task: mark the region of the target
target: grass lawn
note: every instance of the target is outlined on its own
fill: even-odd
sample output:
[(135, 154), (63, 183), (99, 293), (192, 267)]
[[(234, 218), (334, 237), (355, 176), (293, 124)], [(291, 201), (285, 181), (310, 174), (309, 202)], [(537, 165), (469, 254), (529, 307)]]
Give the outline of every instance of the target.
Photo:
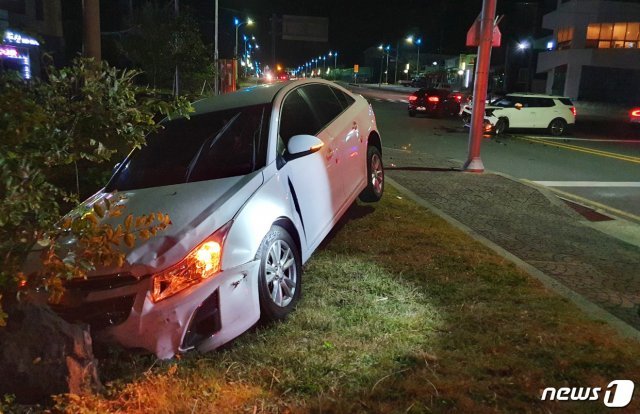
[[(606, 412), (601, 393), (599, 401), (571, 402), (542, 402), (539, 397), (545, 387), (605, 387), (612, 379), (630, 379), (640, 384), (640, 348), (637, 342), (621, 338), (604, 324), (589, 320), (571, 303), (547, 291), (541, 284), (486, 248), (388, 187), (382, 203), (354, 205), (343, 221), (305, 267), (303, 299), (286, 323), (262, 327), (246, 334), (225, 349), (202, 355), (193, 352), (173, 361), (157, 362), (155, 358), (118, 351), (102, 362), (102, 375), (107, 387), (106, 395), (87, 397), (57, 396), (58, 409), (69, 412), (142, 412), (165, 413), (231, 412), (316, 413), (372, 412), (391, 413), (456, 412), (473, 413), (498, 412)], [(636, 397), (624, 412), (640, 412), (640, 391)]]

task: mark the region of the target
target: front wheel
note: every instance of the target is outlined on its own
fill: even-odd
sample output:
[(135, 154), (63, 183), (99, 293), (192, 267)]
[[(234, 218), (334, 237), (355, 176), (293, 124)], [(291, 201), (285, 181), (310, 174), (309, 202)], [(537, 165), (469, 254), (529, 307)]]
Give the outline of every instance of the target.
[(258, 289), (261, 314), (261, 319), (265, 322), (271, 322), (285, 319), (290, 312), (294, 309), (301, 295), (301, 277), (302, 273), (301, 258), (297, 245), (289, 233), (282, 227), (274, 225), (264, 238), (257, 254), (260, 261), (258, 284)]
[(548, 127), (548, 130), (551, 135), (556, 136), (560, 136), (566, 131), (567, 127), (567, 122), (564, 120), (560, 118), (555, 118), (557, 119), (552, 120)]
[(507, 121), (503, 119), (499, 119), (496, 123), (494, 127), (494, 133), (495, 135), (499, 135), (503, 134), (506, 130), (508, 126), (508, 125)]
[(378, 148), (372, 145), (370, 145), (367, 150), (367, 186), (359, 196), (360, 200), (364, 202), (376, 202), (380, 200), (383, 194), (384, 188), (384, 170), (380, 152)]

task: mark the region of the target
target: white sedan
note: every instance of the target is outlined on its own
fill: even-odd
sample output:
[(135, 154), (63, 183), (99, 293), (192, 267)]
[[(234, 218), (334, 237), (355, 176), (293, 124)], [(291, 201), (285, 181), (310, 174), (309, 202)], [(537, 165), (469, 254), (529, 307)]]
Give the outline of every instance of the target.
[[(122, 162), (105, 188), (85, 202), (85, 207), (115, 193), (123, 196), (127, 214), (141, 215), (157, 211), (169, 213), (172, 223), (169, 228), (127, 252), (126, 263), (122, 268), (99, 271), (87, 279), (70, 281), (61, 304), (54, 308), (68, 320), (89, 322), (99, 337), (114, 340), (124, 346), (147, 349), (163, 359), (193, 348), (203, 351), (214, 349), (243, 333), (261, 318), (268, 321), (281, 320), (296, 307), (302, 288), (302, 266), (358, 196), (364, 201), (378, 201), (383, 193), (384, 175), (381, 157), (382, 146), (373, 110), (366, 100), (333, 83), (315, 79), (258, 86), (230, 94), (198, 101), (194, 105), (196, 112), (189, 118), (164, 122), (164, 129), (147, 139), (147, 146), (133, 152)], [(122, 218), (110, 218), (115, 225)]]

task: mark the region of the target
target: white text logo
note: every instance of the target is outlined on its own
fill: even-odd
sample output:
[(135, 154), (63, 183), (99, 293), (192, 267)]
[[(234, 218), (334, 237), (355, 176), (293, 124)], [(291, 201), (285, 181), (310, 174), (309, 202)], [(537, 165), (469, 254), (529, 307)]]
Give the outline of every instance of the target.
[[(595, 401), (599, 400), (602, 394), (602, 388), (598, 387), (564, 387), (560, 388), (548, 387), (542, 392), (541, 400), (572, 401)], [(614, 380), (609, 383), (605, 390), (603, 402), (606, 407), (617, 408), (626, 407), (630, 402), (633, 396), (634, 388), (634, 383), (629, 380)]]

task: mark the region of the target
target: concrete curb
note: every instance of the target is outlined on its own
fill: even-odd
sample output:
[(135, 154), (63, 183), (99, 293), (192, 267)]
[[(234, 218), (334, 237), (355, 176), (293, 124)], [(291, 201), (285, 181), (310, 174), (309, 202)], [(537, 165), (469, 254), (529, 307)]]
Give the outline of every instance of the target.
[(583, 311), (592, 319), (597, 320), (604, 321), (624, 337), (630, 338), (640, 341), (640, 332), (627, 323), (591, 302), (576, 292), (568, 288), (553, 278), (544, 273), (473, 230), (441, 210), (389, 177), (385, 177), (386, 181), (416, 203), (429, 210), (440, 217), (453, 226), (490, 249), (505, 259), (510, 261), (522, 270), (539, 280), (545, 287), (559, 295), (571, 301)]

